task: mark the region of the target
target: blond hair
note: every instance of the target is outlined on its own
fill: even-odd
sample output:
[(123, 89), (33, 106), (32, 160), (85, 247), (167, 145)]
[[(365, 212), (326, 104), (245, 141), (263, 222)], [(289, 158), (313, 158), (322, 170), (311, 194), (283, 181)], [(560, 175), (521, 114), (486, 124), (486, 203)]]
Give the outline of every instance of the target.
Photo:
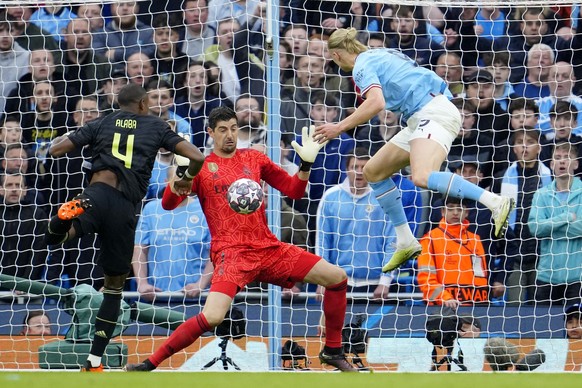
[(328, 40), (328, 50), (332, 50), (341, 49), (345, 50), (351, 54), (358, 54), (367, 51), (367, 47), (356, 39), (357, 34), (357, 30), (354, 28), (349, 28), (347, 29), (341, 28), (334, 31)]

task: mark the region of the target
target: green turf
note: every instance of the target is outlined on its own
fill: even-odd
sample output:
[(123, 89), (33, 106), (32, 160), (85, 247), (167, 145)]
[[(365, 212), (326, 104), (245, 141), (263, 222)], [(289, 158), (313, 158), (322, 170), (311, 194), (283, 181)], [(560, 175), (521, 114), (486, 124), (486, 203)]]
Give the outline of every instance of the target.
[(369, 373), (353, 374), (296, 372), (278, 373), (207, 372), (189, 373), (171, 372), (165, 373), (114, 373), (92, 374), (73, 372), (0, 372), (0, 388), (83, 388), (87, 387), (110, 388), (191, 388), (246, 388), (324, 388), (328, 387), (337, 388), (343, 387), (358, 388), (409, 388), (413, 387), (448, 388), (498, 388), (509, 387), (513, 388), (552, 387), (562, 388), (582, 386), (582, 375), (578, 373), (570, 374), (518, 373), (431, 373), (419, 374), (397, 373)]

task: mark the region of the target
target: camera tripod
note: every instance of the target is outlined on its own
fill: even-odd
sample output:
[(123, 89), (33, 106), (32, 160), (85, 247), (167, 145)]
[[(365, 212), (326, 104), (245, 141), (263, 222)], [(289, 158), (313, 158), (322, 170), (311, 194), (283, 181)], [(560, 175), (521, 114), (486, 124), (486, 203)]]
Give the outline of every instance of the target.
[(447, 371), (451, 371), (451, 367), (454, 362), (463, 372), (468, 370), (464, 363), (464, 358), (463, 354), (460, 349), (458, 353), (458, 358), (452, 357), (453, 347), (444, 347), (448, 353), (437, 362), (437, 347), (434, 345), (432, 353), (432, 365), (430, 371), (438, 371), (440, 366), (446, 363)]
[(241, 370), (236, 363), (233, 362), (231, 358), (226, 356), (226, 348), (228, 344), (229, 338), (227, 337), (222, 337), (222, 339), (218, 346), (221, 350), (221, 353), (219, 357), (216, 357), (202, 367), (202, 370), (206, 370), (215, 364), (216, 362), (221, 361), (224, 370), (229, 370), (229, 364), (233, 366), (237, 370)]

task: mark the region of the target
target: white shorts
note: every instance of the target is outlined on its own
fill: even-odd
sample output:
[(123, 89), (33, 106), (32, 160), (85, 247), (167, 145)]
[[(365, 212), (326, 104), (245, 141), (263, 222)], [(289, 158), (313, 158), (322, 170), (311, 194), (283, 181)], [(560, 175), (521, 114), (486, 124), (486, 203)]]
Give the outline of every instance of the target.
[(451, 103), (447, 97), (443, 95), (437, 95), (430, 102), (408, 119), (406, 127), (388, 141), (410, 153), (410, 141), (418, 138), (422, 138), (434, 140), (444, 148), (447, 154), (450, 150), (451, 145), (456, 138), (461, 128), (461, 116), (455, 105)]

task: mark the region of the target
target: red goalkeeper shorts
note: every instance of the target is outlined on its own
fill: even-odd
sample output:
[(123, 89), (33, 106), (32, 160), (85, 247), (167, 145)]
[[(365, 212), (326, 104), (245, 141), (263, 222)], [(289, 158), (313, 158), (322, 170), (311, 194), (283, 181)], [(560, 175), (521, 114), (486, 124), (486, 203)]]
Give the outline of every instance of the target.
[[(211, 258), (214, 266), (211, 291), (220, 291), (214, 285), (220, 283), (227, 283), (236, 284), (239, 290), (254, 281), (264, 282), (280, 286), (284, 288), (291, 288), (297, 282), (301, 282), (313, 267), (322, 258), (293, 245), (281, 242), (280, 244), (257, 249), (251, 249), (229, 248), (213, 253)], [(224, 292), (222, 286), (220, 292)]]

